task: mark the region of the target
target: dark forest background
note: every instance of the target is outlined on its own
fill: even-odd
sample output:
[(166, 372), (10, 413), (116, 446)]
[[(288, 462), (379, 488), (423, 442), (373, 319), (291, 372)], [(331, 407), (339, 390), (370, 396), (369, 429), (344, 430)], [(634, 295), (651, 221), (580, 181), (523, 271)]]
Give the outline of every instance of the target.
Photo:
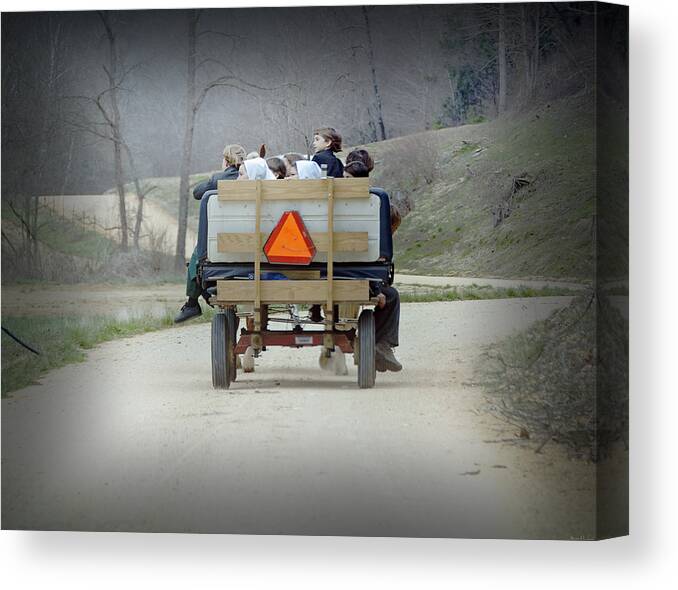
[[(33, 242), (39, 229), (38, 195), (95, 194), (116, 187), (124, 209), (124, 191), (141, 197), (151, 188), (142, 180), (149, 177), (179, 177), (179, 235), (185, 231), (191, 174), (217, 169), (224, 143), (242, 143), (249, 151), (266, 142), (270, 154), (293, 150), (308, 152), (314, 127), (332, 125), (342, 132), (346, 146), (372, 144), (421, 132), (497, 120), (518, 120), (522, 113), (564, 97), (593, 97), (595, 90), (625, 96), (627, 86), (625, 13), (593, 3), (558, 3), (235, 9), (151, 11), (20, 13), (2, 14), (2, 211), (9, 207), (20, 221), (25, 241)], [(606, 66), (607, 87), (596, 88), (596, 27), (603, 27), (616, 50)], [(141, 212), (136, 219), (124, 216), (123, 246), (138, 239)], [(421, 157), (438, 158), (439, 145), (410, 146)], [(581, 116), (594, 116), (595, 101), (578, 102)], [(418, 161), (402, 153), (397, 160), (401, 173)], [(434, 181), (424, 173), (423, 189)]]
[(195, 116), (191, 170), (204, 170), (217, 164), (224, 142), (240, 142), (248, 148), (265, 141), (273, 151), (306, 150), (314, 126), (331, 125), (342, 131), (347, 144), (358, 144), (494, 117), (506, 111), (584, 88), (593, 81), (593, 15), (591, 3), (345, 7), (164, 11), (2, 14), (3, 193), (97, 193), (115, 184), (114, 152), (106, 113), (118, 121), (118, 131), (130, 151), (122, 156), (125, 177), (130, 178), (130, 155), (140, 176), (176, 176), (181, 163), (187, 112), (187, 95), (192, 93)]

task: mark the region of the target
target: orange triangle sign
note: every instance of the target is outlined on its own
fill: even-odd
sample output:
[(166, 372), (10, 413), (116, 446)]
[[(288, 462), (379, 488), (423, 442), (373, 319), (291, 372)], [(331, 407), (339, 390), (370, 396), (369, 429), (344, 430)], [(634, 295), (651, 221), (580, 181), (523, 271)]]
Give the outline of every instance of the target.
[(316, 249), (313, 243), (300, 215), (297, 211), (285, 211), (266, 242), (264, 249), (268, 261), (273, 263), (298, 264), (306, 265), (310, 263), (315, 255)]

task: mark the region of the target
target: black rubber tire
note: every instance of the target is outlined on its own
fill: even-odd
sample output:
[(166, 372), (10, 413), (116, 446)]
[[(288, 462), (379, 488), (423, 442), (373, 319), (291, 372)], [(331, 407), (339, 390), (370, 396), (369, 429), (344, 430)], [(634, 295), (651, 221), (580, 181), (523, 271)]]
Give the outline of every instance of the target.
[(227, 356), (229, 360), (230, 374), (230, 381), (235, 382), (237, 378), (237, 371), (235, 350), (237, 342), (237, 334), (238, 320), (234, 308), (229, 308), (226, 313), (227, 321), (228, 334), (230, 334), (230, 345), (227, 351)]
[(358, 383), (360, 388), (371, 388), (375, 385), (376, 373), (375, 350), (375, 326), (373, 312), (371, 309), (364, 309), (360, 315), (358, 325), (359, 351), (358, 378)]
[(231, 373), (228, 350), (229, 348), (229, 336), (227, 314), (218, 312), (214, 316), (212, 321), (211, 336), (212, 384), (215, 389), (229, 389), (231, 378), (230, 380)]

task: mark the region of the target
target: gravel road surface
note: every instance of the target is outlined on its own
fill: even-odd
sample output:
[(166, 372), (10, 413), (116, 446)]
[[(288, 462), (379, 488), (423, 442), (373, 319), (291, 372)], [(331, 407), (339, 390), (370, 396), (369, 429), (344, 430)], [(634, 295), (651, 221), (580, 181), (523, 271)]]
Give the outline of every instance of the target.
[(374, 390), (357, 389), (356, 368), (348, 358), (349, 376), (336, 376), (318, 369), (318, 349), (270, 349), (258, 359), (255, 374), (240, 374), (228, 393), (211, 389), (209, 325), (189, 325), (107, 343), (90, 352), (86, 361), (51, 372), (40, 383), (2, 400), (2, 528), (34, 529), (316, 534), (331, 535), (588, 538), (594, 535), (594, 467), (587, 463), (571, 461), (556, 446), (548, 445), (541, 455), (517, 446), (487, 441), (515, 437), (514, 429), (479, 411), (483, 391), (473, 384), (473, 369), (483, 346), (544, 317), (570, 300), (563, 297), (406, 304), (402, 305), (401, 346), (395, 350), (405, 369), (400, 373), (378, 374)]

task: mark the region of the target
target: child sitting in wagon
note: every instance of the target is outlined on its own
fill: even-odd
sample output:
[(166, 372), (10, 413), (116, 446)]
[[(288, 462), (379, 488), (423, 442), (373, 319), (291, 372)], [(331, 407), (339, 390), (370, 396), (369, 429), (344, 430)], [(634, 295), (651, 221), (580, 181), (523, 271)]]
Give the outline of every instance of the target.
[(342, 162), (336, 157), (335, 153), (341, 151), (342, 147), (342, 137), (336, 130), (330, 127), (315, 129), (312, 145), (315, 153), (312, 160), (322, 168), (324, 164), (327, 168), (327, 177), (342, 178), (344, 174), (344, 170)]

